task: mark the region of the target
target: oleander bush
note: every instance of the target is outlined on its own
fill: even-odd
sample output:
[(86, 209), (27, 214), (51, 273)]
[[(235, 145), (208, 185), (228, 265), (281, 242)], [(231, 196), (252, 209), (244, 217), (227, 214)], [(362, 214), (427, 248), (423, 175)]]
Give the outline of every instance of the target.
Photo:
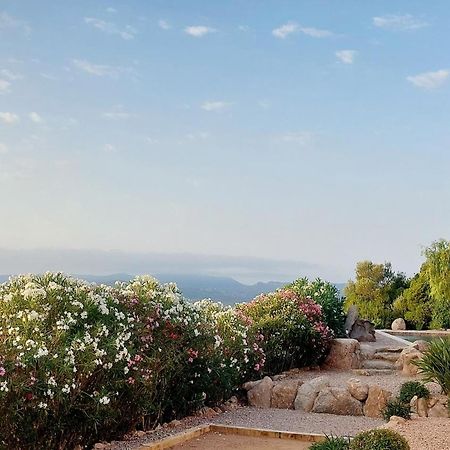
[(410, 381), (403, 383), (400, 389), (399, 396), (399, 400), (405, 404), (409, 404), (412, 398), (416, 396), (419, 398), (424, 398), (428, 399), (430, 395), (430, 391), (423, 383), (416, 381)]
[(350, 444), (349, 450), (410, 450), (410, 447), (405, 438), (395, 431), (387, 429), (374, 429), (357, 434)]
[(422, 374), (425, 382), (433, 381), (439, 384), (446, 395), (450, 395), (450, 339), (439, 338), (431, 342), (421, 359), (412, 362), (419, 367), (420, 374)]
[(325, 441), (317, 442), (310, 446), (310, 450), (348, 450), (350, 442), (349, 438), (336, 436), (326, 436)]
[(275, 374), (294, 367), (301, 367), (319, 364), (326, 357), (330, 342), (333, 336), (333, 332), (324, 321), (322, 309), (313, 299), (299, 295), (297, 291), (285, 288), (269, 294), (263, 294), (257, 297), (250, 303), (238, 305), (238, 311), (249, 320), (249, 328), (255, 333), (260, 333), (263, 337), (262, 345), (266, 358), (264, 370), (266, 374)]
[(386, 405), (382, 411), (383, 418), (387, 421), (393, 416), (397, 416), (409, 420), (411, 417), (411, 409), (409, 403), (405, 403), (398, 398), (395, 398), (388, 401)]
[(293, 290), (302, 297), (310, 297), (322, 307), (322, 311), (323, 319), (334, 333), (335, 337), (346, 337), (344, 324), (345, 322), (345, 314), (343, 309), (344, 301), (338, 289), (333, 284), (318, 278), (311, 282), (306, 278), (300, 278), (285, 287)]
[(0, 424), (0, 447), (27, 449), (70, 449), (79, 444), (90, 446), (97, 441), (118, 438), (136, 426), (149, 426), (195, 409), (204, 404), (212, 404), (222, 400), (245, 380), (257, 377), (264, 364), (260, 333), (253, 333), (246, 318), (236, 311), (206, 302), (191, 304), (182, 297), (173, 284), (161, 285), (150, 277), (141, 277), (114, 287), (96, 286), (58, 274), (47, 273), (41, 276), (34, 275), (17, 277), (0, 286), (0, 409), (2, 413)]

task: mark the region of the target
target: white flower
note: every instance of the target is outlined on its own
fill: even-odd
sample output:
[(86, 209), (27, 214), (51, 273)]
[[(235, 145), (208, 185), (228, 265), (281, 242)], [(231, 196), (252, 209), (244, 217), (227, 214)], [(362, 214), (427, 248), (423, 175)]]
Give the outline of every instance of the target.
[(108, 397), (104, 396), (99, 399), (99, 403), (102, 404), (106, 405), (110, 403), (110, 399)]
[(47, 403), (41, 402), (38, 404), (38, 408), (43, 409), (47, 409), (48, 406)]

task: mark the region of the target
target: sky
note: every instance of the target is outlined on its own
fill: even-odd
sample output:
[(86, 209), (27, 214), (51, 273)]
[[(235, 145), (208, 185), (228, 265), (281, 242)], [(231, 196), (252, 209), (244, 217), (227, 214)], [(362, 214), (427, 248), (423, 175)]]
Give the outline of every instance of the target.
[(0, 253), (0, 273), (78, 269), (81, 254), (85, 273), (143, 271), (162, 256), (179, 270), (229, 275), (244, 281), (294, 278), (302, 275), (319, 276), (338, 282), (350, 279), (358, 260), (391, 261), (395, 269), (412, 275), (421, 266), (423, 248), (438, 238), (450, 238), (450, 1), (425, 1), (223, 0), (31, 1), (0, 0)]

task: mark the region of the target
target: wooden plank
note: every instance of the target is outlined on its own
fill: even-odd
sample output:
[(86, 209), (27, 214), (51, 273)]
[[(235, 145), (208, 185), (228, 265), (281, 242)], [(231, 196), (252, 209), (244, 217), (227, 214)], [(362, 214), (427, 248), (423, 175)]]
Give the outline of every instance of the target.
[(168, 437), (160, 441), (153, 442), (139, 447), (139, 450), (163, 450), (168, 449), (178, 444), (186, 442), (202, 435), (210, 431), (210, 425), (205, 425), (193, 428), (186, 431), (173, 436)]
[(234, 434), (246, 436), (261, 437), (266, 437), (282, 439), (298, 440), (308, 442), (319, 442), (325, 440), (325, 436), (320, 434), (301, 433), (295, 432), (289, 432), (273, 430), (230, 426), (225, 425), (211, 424), (210, 429), (211, 432), (217, 432), (227, 434)]

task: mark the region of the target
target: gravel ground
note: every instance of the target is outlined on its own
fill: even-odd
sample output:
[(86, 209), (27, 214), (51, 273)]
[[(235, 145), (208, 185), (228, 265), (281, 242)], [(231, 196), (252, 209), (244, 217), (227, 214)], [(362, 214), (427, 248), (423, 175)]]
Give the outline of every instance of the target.
[(447, 418), (418, 418), (399, 424), (388, 424), (386, 427), (397, 431), (406, 438), (410, 446), (410, 450), (446, 450), (450, 449), (450, 420)]

